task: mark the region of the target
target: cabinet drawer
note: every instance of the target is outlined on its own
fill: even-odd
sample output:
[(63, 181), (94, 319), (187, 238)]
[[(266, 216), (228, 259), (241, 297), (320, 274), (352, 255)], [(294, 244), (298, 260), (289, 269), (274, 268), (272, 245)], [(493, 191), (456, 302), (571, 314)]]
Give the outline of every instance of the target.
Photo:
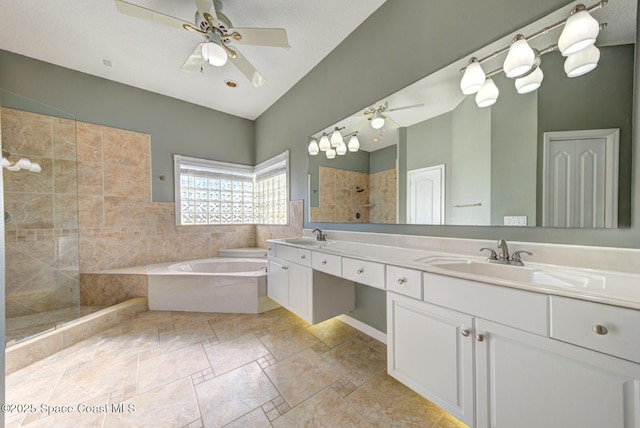
[(386, 272), (386, 286), (387, 290), (418, 299), (422, 299), (422, 272), (410, 269), (387, 265)]
[(316, 252), (314, 251), (311, 258), (312, 262), (312, 266), (315, 270), (323, 272), (336, 276), (342, 276), (342, 257), (337, 255), (327, 254), (320, 252)]
[(343, 257), (342, 262), (342, 275), (343, 277), (358, 283), (382, 289), (385, 289), (385, 265), (380, 263), (365, 261)]
[(312, 259), (312, 253), (310, 250), (302, 249), (297, 249), (297, 263), (298, 263), (304, 266), (311, 267)]
[(457, 278), (423, 272), (423, 299), (428, 302), (451, 308), (459, 311), (544, 336), (548, 336), (548, 299), (547, 295)]
[(551, 296), (551, 337), (566, 342), (636, 362), (640, 364), (640, 311), (556, 296)]
[(275, 248), (276, 252), (276, 257), (285, 260), (293, 262), (297, 262), (297, 248), (285, 245), (276, 244)]

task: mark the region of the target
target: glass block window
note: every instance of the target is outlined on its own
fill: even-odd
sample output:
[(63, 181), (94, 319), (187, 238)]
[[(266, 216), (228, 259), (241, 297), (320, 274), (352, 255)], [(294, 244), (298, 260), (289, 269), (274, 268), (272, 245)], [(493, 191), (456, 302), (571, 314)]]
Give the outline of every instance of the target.
[(176, 179), (176, 225), (267, 224), (288, 224), (288, 151), (281, 155), (262, 163), (255, 167), (207, 160), (174, 155), (174, 171)]

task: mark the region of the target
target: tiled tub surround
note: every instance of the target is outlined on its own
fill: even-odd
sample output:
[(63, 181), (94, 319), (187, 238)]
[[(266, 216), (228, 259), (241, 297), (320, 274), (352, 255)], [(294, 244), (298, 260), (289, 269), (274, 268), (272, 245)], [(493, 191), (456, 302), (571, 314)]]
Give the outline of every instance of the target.
[(138, 426), (203, 427), (292, 427), (313, 426), (336, 427), (408, 427), (452, 428), (465, 426), (386, 374), (386, 346), (335, 319), (311, 326), (281, 308), (260, 315), (212, 314), (150, 311), (80, 342), (71, 347), (9, 375), (6, 380), (6, 402), (57, 405), (113, 405), (135, 405), (135, 413), (100, 412), (46, 415), (42, 413), (5, 415), (6, 426), (55, 427), (75, 426), (108, 427)]

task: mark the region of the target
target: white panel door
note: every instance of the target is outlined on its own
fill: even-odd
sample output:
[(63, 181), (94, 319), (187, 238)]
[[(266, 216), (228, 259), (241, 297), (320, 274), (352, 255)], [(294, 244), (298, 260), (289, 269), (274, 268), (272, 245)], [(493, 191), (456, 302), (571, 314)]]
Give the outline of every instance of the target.
[(528, 428), (552, 427), (575, 428), (593, 427), (634, 428), (640, 427), (638, 408), (640, 408), (640, 365), (488, 321), (475, 318), (476, 335), (482, 335), (481, 342), (476, 339), (477, 401), (477, 428), (509, 427)]
[(412, 224), (444, 224), (444, 202), (445, 194), (444, 190), (445, 178), (445, 164), (437, 166), (409, 171), (408, 174), (409, 193), (407, 210), (408, 216), (407, 223)]
[(589, 130), (545, 133), (543, 179), (543, 226), (592, 228), (617, 227), (618, 157), (618, 130)]

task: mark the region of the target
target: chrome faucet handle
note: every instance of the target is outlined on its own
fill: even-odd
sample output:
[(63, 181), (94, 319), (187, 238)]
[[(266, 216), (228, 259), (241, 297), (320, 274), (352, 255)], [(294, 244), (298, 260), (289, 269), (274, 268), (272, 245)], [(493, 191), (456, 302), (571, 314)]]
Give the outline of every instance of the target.
[(526, 255), (532, 256), (533, 254), (532, 252), (523, 250), (519, 250), (521, 251), (515, 251), (511, 256), (510, 260), (509, 260), (511, 264), (519, 266), (524, 266), (524, 263), (522, 262), (520, 254), (523, 253), (528, 254)]
[(490, 248), (484, 247), (479, 250), (479, 251), (483, 251), (486, 250), (490, 251), (490, 254), (488, 258), (487, 257), (487, 261), (494, 261), (498, 260), (497, 254), (495, 250), (494, 250)]
[(319, 241), (326, 241), (327, 236), (326, 234), (322, 232), (322, 230), (317, 228), (312, 231), (312, 233), (316, 234), (316, 240)]

